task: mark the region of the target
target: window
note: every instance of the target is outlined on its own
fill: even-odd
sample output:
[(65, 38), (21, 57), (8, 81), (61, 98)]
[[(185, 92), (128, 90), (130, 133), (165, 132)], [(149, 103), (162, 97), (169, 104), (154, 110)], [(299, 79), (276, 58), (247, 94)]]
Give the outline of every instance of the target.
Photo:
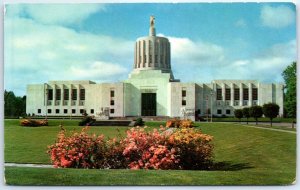
[(110, 93), (110, 97), (114, 97), (114, 90), (111, 90)]
[(186, 90), (182, 90), (182, 97), (186, 97)]
[(217, 112), (217, 114), (222, 114), (222, 110), (220, 109), (218, 109)]
[(67, 114), (68, 112), (68, 110), (66, 109), (64, 109), (64, 114)]
[(258, 89), (257, 88), (253, 88), (252, 91), (252, 99), (254, 100), (258, 100)]
[(115, 109), (114, 111), (114, 109), (110, 109), (110, 113), (113, 114), (114, 114)]
[(240, 100), (240, 89), (239, 88), (235, 88), (234, 91), (234, 100)]
[(90, 112), (92, 114), (94, 114), (94, 109), (91, 109)]
[(152, 55), (149, 55), (149, 63), (152, 63)]
[(80, 109), (80, 114), (83, 114), (84, 113), (84, 109)]
[(155, 63), (158, 63), (158, 55), (155, 55)]
[(48, 89), (48, 100), (53, 100), (53, 89)]
[(227, 115), (230, 115), (231, 114), (231, 110), (229, 109), (227, 109), (226, 112)]
[(52, 113), (52, 110), (50, 109), (48, 109), (48, 113)]
[(114, 100), (111, 100), (110, 103), (110, 105), (114, 105)]
[(182, 105), (185, 106), (186, 104), (186, 100), (182, 100)]
[(77, 100), (77, 89), (72, 89), (72, 94), (71, 97), (72, 95), (72, 100)]
[(217, 89), (217, 100), (222, 100), (222, 89)]
[(39, 115), (41, 113), (41, 109), (39, 109), (37, 111)]
[(230, 100), (231, 98), (231, 89), (227, 88), (226, 90), (225, 88), (225, 100)]
[(69, 100), (69, 89), (64, 89), (64, 100)]
[(57, 97), (55, 97), (57, 101), (58, 100), (61, 100), (61, 89), (56, 89), (56, 91), (55, 96)]
[(76, 110), (74, 109), (72, 109), (72, 114), (75, 114), (76, 112)]
[(248, 88), (244, 88), (243, 91), (243, 100), (249, 100), (249, 93)]
[(56, 111), (56, 114), (59, 114), (59, 109), (56, 109), (55, 113)]
[(80, 100), (85, 100), (85, 89), (80, 89)]

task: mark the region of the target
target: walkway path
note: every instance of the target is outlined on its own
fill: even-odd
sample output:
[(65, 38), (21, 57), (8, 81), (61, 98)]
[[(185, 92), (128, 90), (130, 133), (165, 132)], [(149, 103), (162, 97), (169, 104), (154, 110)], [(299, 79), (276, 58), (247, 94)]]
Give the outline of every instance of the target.
[[(295, 131), (284, 130), (280, 129), (269, 128), (254, 126), (250, 125), (246, 125), (242, 124), (242, 126), (255, 128), (269, 130), (275, 131), (284, 132), (295, 134), (297, 134), (297, 132)], [(240, 123), (239, 125), (241, 125)]]
[(6, 167), (8, 166), (19, 167), (24, 167), (39, 168), (53, 168), (53, 165), (36, 164), (27, 164), (11, 163), (4, 163), (5, 168)]

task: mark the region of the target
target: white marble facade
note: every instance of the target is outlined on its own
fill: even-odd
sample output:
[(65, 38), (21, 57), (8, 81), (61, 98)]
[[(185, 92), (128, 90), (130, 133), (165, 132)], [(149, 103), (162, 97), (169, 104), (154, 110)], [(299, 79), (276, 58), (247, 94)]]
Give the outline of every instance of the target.
[[(149, 36), (138, 38), (135, 45), (134, 68), (128, 79), (118, 83), (104, 83), (98, 84), (91, 81), (52, 81), (42, 84), (31, 84), (27, 85), (27, 95), (26, 114), (57, 116), (79, 116), (85, 111), (90, 115), (100, 115), (107, 111), (110, 117), (143, 116), (158, 116), (181, 117), (195, 114), (196, 113), (203, 116), (211, 113), (217, 116), (233, 116), (234, 110), (245, 107), (249, 107), (253, 105), (261, 105), (271, 102), (280, 105), (280, 115), (283, 114), (283, 84), (265, 84), (255, 80), (215, 80), (210, 83), (183, 83), (173, 77), (171, 66), (171, 57), (170, 44), (167, 38), (155, 36), (154, 18), (151, 16), (150, 23)], [(194, 119), (193, 115), (190, 119)]]

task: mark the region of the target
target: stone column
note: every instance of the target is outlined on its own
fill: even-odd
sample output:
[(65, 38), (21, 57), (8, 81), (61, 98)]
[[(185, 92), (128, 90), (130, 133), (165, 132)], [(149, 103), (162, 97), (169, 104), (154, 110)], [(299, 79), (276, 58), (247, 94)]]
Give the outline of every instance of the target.
[(240, 85), (240, 106), (243, 106), (243, 83), (240, 83), (239, 87)]
[(231, 92), (230, 97), (230, 105), (233, 106), (234, 106), (234, 85), (235, 84), (231, 83), (231, 89), (230, 94)]
[(226, 102), (225, 96), (226, 86), (225, 88), (225, 83), (222, 83), (222, 97), (223, 105), (225, 105), (225, 100)]
[(249, 96), (249, 100), (248, 103), (249, 101), (248, 106), (252, 106), (252, 83), (249, 83), (248, 87), (249, 91), (248, 89)]
[[(69, 91), (69, 98), (68, 105), (71, 106), (72, 106), (72, 84), (70, 84)], [(71, 110), (70, 111), (71, 113)]]

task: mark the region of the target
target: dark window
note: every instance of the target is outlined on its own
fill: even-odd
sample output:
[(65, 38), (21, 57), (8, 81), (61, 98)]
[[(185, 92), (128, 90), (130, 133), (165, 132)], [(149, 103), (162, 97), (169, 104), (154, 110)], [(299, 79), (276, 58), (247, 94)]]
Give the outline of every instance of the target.
[(72, 95), (72, 100), (77, 100), (77, 89), (72, 89), (72, 94), (71, 97)]
[(80, 114), (83, 114), (84, 113), (84, 109), (80, 109)]
[(152, 63), (152, 55), (149, 55), (149, 63)]
[(64, 100), (69, 100), (69, 89), (64, 89)]
[(111, 100), (110, 103), (110, 105), (114, 105), (114, 100)]
[(258, 89), (257, 88), (253, 88), (252, 91), (252, 99), (254, 100), (258, 100)]
[(94, 114), (94, 109), (91, 109), (90, 112), (92, 114)]
[(244, 88), (243, 91), (243, 100), (249, 100), (249, 93), (248, 88)]
[(56, 98), (56, 100), (61, 100), (61, 89), (56, 89), (56, 94), (55, 92)]
[(38, 111), (39, 115), (41, 113), (41, 109), (38, 109), (37, 113)]
[(68, 110), (66, 109), (64, 109), (64, 114), (67, 114), (68, 112)]
[(158, 55), (155, 55), (155, 63), (158, 63)]
[(222, 100), (222, 89), (217, 89), (217, 100)]
[(76, 112), (76, 110), (74, 109), (72, 109), (72, 114), (75, 114)]
[(53, 89), (48, 89), (48, 100), (53, 100)]
[(56, 112), (57, 115), (59, 113), (59, 109), (56, 109), (55, 113)]
[(227, 115), (230, 115), (231, 114), (231, 110), (229, 109), (227, 109), (226, 112)]
[(182, 105), (186, 105), (186, 100), (182, 100)]
[(52, 110), (50, 109), (48, 109), (48, 113), (52, 113)]
[(113, 114), (114, 113), (114, 109), (110, 109), (110, 113)]
[(80, 100), (85, 100), (85, 89), (80, 89)]
[(234, 91), (234, 100), (240, 100), (240, 89), (239, 88), (235, 88)]
[(186, 97), (186, 90), (182, 90), (182, 97)]
[(231, 89), (225, 89), (225, 100), (230, 100), (231, 98)]
[(217, 114), (222, 114), (222, 110), (220, 109), (218, 109), (217, 112)]
[(111, 90), (110, 93), (110, 97), (114, 97), (114, 90)]

